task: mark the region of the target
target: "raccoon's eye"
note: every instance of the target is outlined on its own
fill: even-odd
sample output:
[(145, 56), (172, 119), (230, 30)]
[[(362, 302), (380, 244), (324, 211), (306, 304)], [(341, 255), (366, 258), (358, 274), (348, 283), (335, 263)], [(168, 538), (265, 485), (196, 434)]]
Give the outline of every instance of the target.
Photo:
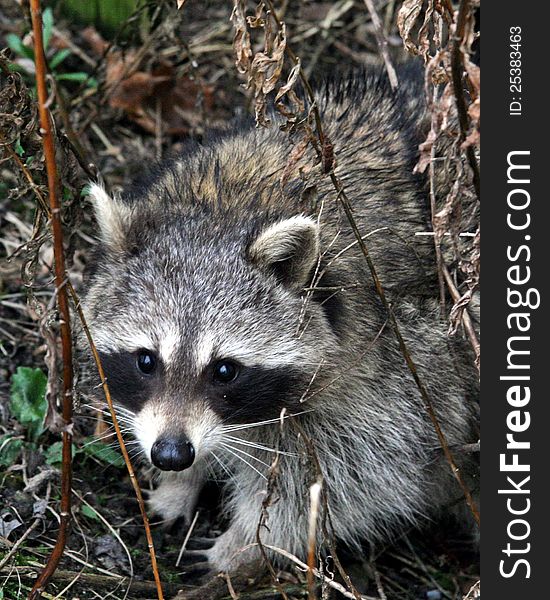
[(141, 350), (137, 356), (136, 363), (139, 370), (144, 374), (148, 375), (152, 374), (156, 367), (156, 359), (155, 355), (151, 352), (146, 350)]
[(213, 372), (213, 378), (216, 383), (226, 384), (231, 382), (235, 380), (239, 374), (239, 366), (235, 362), (228, 360), (220, 360), (214, 365)]

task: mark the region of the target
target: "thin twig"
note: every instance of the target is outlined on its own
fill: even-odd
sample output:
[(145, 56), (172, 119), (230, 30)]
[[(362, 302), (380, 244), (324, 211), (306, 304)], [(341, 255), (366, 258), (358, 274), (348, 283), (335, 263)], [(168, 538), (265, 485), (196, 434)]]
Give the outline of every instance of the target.
[(55, 281), (57, 294), (57, 302), (60, 314), (60, 329), (62, 348), (63, 372), (63, 385), (62, 414), (64, 423), (62, 451), (61, 499), (60, 524), (56, 543), (45, 567), (35, 583), (29, 597), (32, 600), (39, 597), (56, 569), (64, 551), (70, 518), (72, 470), (72, 398), (73, 388), (72, 341), (70, 327), (70, 316), (68, 299), (65, 285), (66, 277), (63, 243), (63, 231), (61, 219), (61, 208), (58, 197), (59, 183), (55, 158), (55, 150), (51, 119), (47, 106), (48, 96), (46, 81), (46, 63), (43, 44), (42, 29), (42, 20), (40, 0), (31, 0), (31, 14), (34, 38), (35, 59), (39, 114), (47, 174), (54, 252)]
[(322, 479), (320, 476), (317, 481), (310, 487), (310, 512), (309, 519), (308, 548), (307, 563), (309, 569), (307, 573), (308, 595), (309, 600), (315, 600), (315, 589), (313, 575), (313, 570), (315, 569), (316, 547), (316, 533), (319, 510), (319, 501), (322, 488)]
[(380, 53), (383, 59), (391, 86), (394, 91), (398, 88), (398, 82), (397, 75), (392, 63), (388, 50), (388, 43), (384, 32), (384, 28), (375, 6), (373, 0), (364, 0), (366, 6), (370, 14), (373, 25), (376, 38)]
[(143, 522), (150, 555), (151, 565), (153, 572), (156, 585), (158, 600), (163, 600), (162, 584), (161, 584), (149, 521), (146, 511), (142, 493), (126, 448), (115, 411), (107, 381), (98, 352), (87, 324), (85, 317), (81, 308), (79, 298), (69, 281), (68, 288), (78, 314), (97, 368), (104, 394), (106, 399), (117, 438), (138, 502)]
[[(454, 476), (463, 492), (467, 504), (478, 526), (480, 525), (480, 519), (479, 512), (457, 466), (440, 425), (434, 408), (427, 390), (419, 376), (414, 362), (402, 335), (393, 310), (388, 300), (365, 242), (359, 230), (353, 214), (351, 203), (340, 180), (334, 171), (334, 160), (329, 164), (323, 164), (324, 172), (328, 174), (337, 193), (337, 198), (343, 209), (361, 250), (365, 258), (378, 295), (387, 313), (398, 342), (399, 347), (422, 398), (426, 410), (433, 425), (440, 444)], [(316, 125), (316, 131), (320, 145), (320, 149), (316, 147), (317, 154), (322, 158), (328, 143), (324, 133), (320, 114), (312, 88), (302, 68), (300, 68), (300, 78), (311, 103)], [(282, 28), (282, 23), (277, 16), (271, 0), (265, 0), (278, 27)], [(287, 43), (285, 50), (295, 66), (298, 62), (298, 58)]]
[[(129, 590), (136, 595), (132, 597), (148, 598), (155, 593), (156, 585), (154, 581), (140, 580), (134, 580), (129, 583), (129, 577), (113, 573), (109, 574), (105, 571), (102, 573), (88, 573), (58, 569), (52, 576), (52, 580), (58, 582), (70, 582), (77, 576), (81, 584), (86, 586), (88, 590), (93, 589), (99, 592), (108, 587), (114, 585), (121, 586), (130, 584)], [(24, 566), (15, 566), (9, 570), (20, 574), (26, 577), (34, 576), (39, 567), (26, 565)], [(175, 594), (183, 587), (179, 584), (174, 584), (166, 583), (167, 591), (171, 594)], [(1, 575), (8, 573), (8, 568), (2, 568)], [(53, 599), (53, 596), (47, 596)]]
[[(463, 324), (471, 345), (474, 351), (476, 359), (476, 364), (479, 370), (480, 344), (476, 334), (475, 329), (468, 311), (466, 306), (462, 314), (462, 318)], [(460, 300), (461, 296), (451, 276), (445, 263), (443, 261), (442, 266), (442, 273), (448, 288), (455, 303)]]
[[(159, 600), (163, 600), (162, 588), (159, 575), (154, 547), (148, 519), (146, 514), (144, 501), (124, 443), (112, 402), (109, 389), (99, 355), (95, 346), (84, 315), (80, 305), (80, 300), (70, 281), (66, 280), (66, 286), (69, 291), (89, 344), (101, 381), (104, 393), (111, 415), (123, 457), (135, 491), (143, 520), (151, 559), (152, 568), (157, 588), (157, 592)], [(39, 199), (43, 199), (39, 190), (21, 161), (17, 161), (19, 165), (28, 178), (32, 188)], [(47, 204), (41, 203), (44, 212), (49, 219), (51, 216), (51, 211)]]
[[(358, 597), (351, 592), (347, 591), (345, 587), (339, 583), (333, 580), (328, 578), (315, 568), (312, 573), (327, 585), (341, 593), (344, 597), (356, 600)], [(308, 565), (303, 562), (298, 558), (296, 556), (285, 550), (271, 545), (265, 544), (266, 548), (283, 556), (298, 565), (302, 569), (309, 571)], [(373, 597), (364, 595), (359, 595), (359, 600), (380, 600)], [(256, 544), (251, 544), (243, 549), (244, 550), (254, 546)]]
[[(434, 143), (431, 150), (431, 157), (429, 169), (429, 190), (432, 228), (434, 232), (433, 240), (436, 257), (436, 261), (439, 287), (441, 316), (444, 318), (446, 313), (446, 299), (443, 269), (443, 258), (441, 250), (441, 241), (440, 236), (436, 233), (436, 221), (435, 223), (437, 208), (436, 202), (435, 181), (435, 160), (436, 146)], [(435, 88), (433, 92), (435, 100)]]
[(178, 567), (180, 563), (186, 548), (188, 542), (191, 536), (197, 521), (199, 515), (199, 511), (196, 512), (190, 526), (184, 539), (181, 547), (176, 561), (175, 566)]
[(14, 555), (17, 551), (20, 546), (30, 534), (38, 525), (42, 519), (41, 517), (37, 517), (23, 534), (17, 540), (11, 547), (9, 551), (0, 561), (0, 570), (5, 566)]
[[(459, 120), (460, 128), (460, 142), (467, 138), (469, 126), (469, 120), (464, 92), (463, 79), (464, 66), (463, 61), (462, 45), (469, 14), (471, 10), (470, 0), (461, 0), (459, 5), (457, 17), (456, 28), (452, 41), (451, 54), (451, 69), (454, 92)], [(469, 145), (466, 149), (466, 154), (473, 176), (473, 184), (479, 202), (480, 200), (480, 172), (473, 146)]]
[[(278, 452), (274, 456), (272, 464), (269, 469), (269, 476), (267, 486), (267, 493), (262, 503), (262, 508), (256, 531), (256, 542), (258, 546), (264, 562), (268, 569), (274, 584), (284, 600), (289, 600), (288, 596), (282, 586), (278, 578), (272, 563), (267, 554), (265, 549), (266, 545), (261, 541), (261, 528), (266, 525), (268, 514), (268, 508), (271, 504), (271, 500), (279, 473), (279, 462), (280, 456)], [(281, 413), (281, 429), (283, 422), (283, 413)], [(280, 436), (277, 442), (276, 450), (278, 450)]]

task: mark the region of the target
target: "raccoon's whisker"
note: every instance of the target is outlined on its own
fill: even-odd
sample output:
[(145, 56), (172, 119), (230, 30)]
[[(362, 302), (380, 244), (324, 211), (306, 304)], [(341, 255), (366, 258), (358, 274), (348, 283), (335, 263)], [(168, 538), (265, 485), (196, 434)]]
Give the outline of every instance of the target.
[(141, 458), (144, 454), (144, 453), (143, 449), (136, 450), (135, 448), (129, 450), (128, 453), (131, 460), (136, 460)]
[[(103, 441), (112, 437), (116, 435), (115, 434), (113, 430), (104, 434), (100, 436), (95, 437), (87, 442), (81, 446), (81, 448), (85, 448), (95, 443), (99, 442), (103, 443)], [(118, 442), (116, 440), (112, 443), (106, 444), (108, 446), (115, 444), (115, 446), (118, 446)], [(130, 442), (125, 441), (125, 444), (128, 444)]]
[(213, 452), (211, 452), (211, 453), (213, 457), (220, 466), (223, 469), (230, 479), (232, 478), (232, 474), (231, 473), (221, 459)]
[[(134, 419), (136, 415), (131, 411), (121, 406), (115, 406), (115, 413), (118, 419), (121, 419), (121, 417), (125, 417), (130, 419)], [(89, 408), (95, 412), (99, 412), (106, 415), (110, 416), (110, 410), (105, 406), (98, 406), (91, 404), (86, 403), (82, 403), (80, 406), (85, 408)]]
[[(135, 429), (136, 423), (132, 421), (127, 420), (123, 418), (118, 418), (117, 421), (121, 430), (124, 429), (128, 431)], [(98, 423), (103, 423), (108, 429), (110, 431), (114, 434), (115, 432), (114, 426), (111, 422), (101, 418), (88, 417), (84, 416), (79, 416), (76, 418), (80, 418), (84, 417), (97, 422)]]
[(95, 436), (90, 440), (81, 446), (84, 448), (88, 446), (97, 442), (101, 442), (105, 439), (107, 439), (112, 436), (114, 435), (114, 431), (109, 431), (99, 436)]
[(257, 443), (248, 441), (249, 440), (243, 440), (234, 436), (227, 435), (223, 437), (229, 439), (234, 443), (240, 444), (246, 446), (263, 450), (265, 451), (288, 456), (297, 456), (297, 454), (295, 453), (283, 451), (272, 448), (267, 447)]
[(256, 461), (269, 468), (270, 466), (269, 464), (265, 462), (253, 455), (239, 448), (232, 446), (227, 443), (221, 442), (221, 445), (226, 448), (234, 451), (238, 453), (246, 456)]
[[(139, 440), (124, 440), (124, 443), (126, 447), (132, 446), (136, 446), (140, 444)], [(115, 448), (119, 448), (118, 440), (114, 440), (113, 442), (109, 444), (110, 447)]]
[(262, 473), (242, 456), (233, 451), (228, 447), (224, 445), (225, 449), (231, 454), (239, 460), (240, 460), (250, 467), (252, 469), (264, 479), (267, 481), (267, 477)]
[[(281, 420), (281, 416), (276, 418), (267, 420), (248, 424), (240, 424), (224, 426), (220, 428), (223, 433), (230, 431), (235, 431), (247, 429), (273, 423), (279, 423)], [(282, 419), (287, 419), (311, 412), (312, 412), (312, 408), (308, 410), (286, 415)]]

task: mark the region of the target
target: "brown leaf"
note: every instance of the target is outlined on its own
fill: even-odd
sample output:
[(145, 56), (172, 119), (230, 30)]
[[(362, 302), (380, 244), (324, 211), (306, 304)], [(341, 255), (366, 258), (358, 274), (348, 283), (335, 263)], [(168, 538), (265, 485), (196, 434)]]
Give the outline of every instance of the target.
[(264, 14), (265, 4), (262, 2), (260, 2), (255, 9), (255, 13), (254, 17), (247, 17), (246, 20), (248, 24), (251, 28), (260, 28), (266, 26), (266, 20)]
[(299, 58), (289, 74), (286, 84), (280, 87), (277, 93), (275, 98), (275, 102), (276, 102), (294, 88), (296, 82), (299, 76), (301, 67), (301, 62)]
[(152, 72), (138, 71), (124, 78), (125, 67), (134, 61), (135, 57), (131, 52), (124, 54), (114, 53), (108, 56), (106, 80), (108, 85), (115, 85), (108, 100), (111, 107), (124, 110), (128, 117), (150, 133), (156, 133), (158, 129), (158, 115), (160, 111), (163, 132), (172, 135), (187, 135), (190, 130), (199, 125), (199, 117), (197, 113), (197, 104), (201, 100), (205, 109), (212, 109), (214, 104), (213, 86), (200, 85), (186, 76), (177, 77), (175, 69), (170, 63), (160, 63), (153, 68)]
[(431, 161), (432, 157), (432, 152), (433, 146), (437, 138), (437, 135), (433, 127), (428, 134), (427, 138), (423, 143), (419, 145), (420, 156), (418, 162), (415, 167), (414, 170), (415, 173), (424, 173), (426, 169), (429, 165)]
[(250, 67), (250, 60), (252, 56), (250, 37), (247, 27), (247, 23), (245, 15), (246, 7), (246, 0), (234, 0), (234, 7), (230, 19), (233, 23), (235, 31), (233, 45), (236, 58), (236, 66), (239, 73), (243, 74), (248, 72)]
[(412, 31), (416, 24), (419, 15), (422, 9), (423, 1), (421, 0), (404, 0), (404, 1), (398, 13), (397, 21), (397, 25), (407, 51), (413, 54), (420, 54), (417, 45), (412, 38)]

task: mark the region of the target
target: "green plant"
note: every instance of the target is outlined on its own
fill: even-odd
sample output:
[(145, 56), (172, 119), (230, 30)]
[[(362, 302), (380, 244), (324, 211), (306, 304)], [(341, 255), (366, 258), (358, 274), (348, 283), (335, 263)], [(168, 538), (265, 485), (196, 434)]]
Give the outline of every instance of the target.
[[(81, 83), (86, 83), (88, 87), (97, 87), (97, 81), (84, 72), (61, 72), (62, 63), (71, 55), (71, 51), (66, 48), (55, 50), (50, 47), (54, 24), (52, 10), (48, 7), (43, 14), (43, 34), (44, 48), (48, 61), (49, 68), (52, 75), (56, 81), (71, 81)], [(15, 62), (11, 63), (11, 68), (24, 74), (30, 79), (34, 80), (34, 50), (24, 44), (23, 39), (14, 33), (10, 33), (6, 37), (8, 45), (18, 58)]]
[[(15, 463), (24, 448), (37, 448), (39, 439), (45, 431), (44, 424), (47, 408), (47, 401), (45, 395), (47, 383), (47, 377), (39, 368), (19, 367), (11, 378), (10, 399), (10, 411), (13, 416), (25, 430), (25, 434), (18, 434), (10, 433), (0, 436), (0, 466), (6, 467)], [(117, 467), (124, 467), (124, 460), (116, 449), (91, 437), (85, 438), (81, 447), (73, 446), (73, 455), (79, 455), (93, 458), (105, 464)], [(44, 450), (44, 457), (48, 464), (57, 465), (61, 464), (62, 442), (56, 441)]]
[[(82, 23), (94, 25), (97, 29), (107, 36), (111, 37), (120, 30), (121, 26), (136, 13), (139, 7), (145, 3), (140, 0), (89, 0), (85, 2), (81, 0), (63, 0), (60, 2), (62, 12), (66, 15)], [(142, 13), (147, 17), (146, 13)]]
[(16, 372), (12, 377), (11, 383), (10, 410), (12, 414), (17, 420), (22, 425), (26, 428), (28, 440), (35, 443), (39, 436), (44, 430), (43, 424), (47, 409), (47, 402), (45, 396), (47, 381), (47, 377), (40, 369), (25, 367), (18, 367)]
[(15, 463), (23, 447), (27, 445), (35, 445), (38, 438), (43, 431), (43, 424), (47, 408), (45, 393), (47, 382), (46, 375), (39, 369), (24, 367), (19, 367), (12, 377), (10, 393), (10, 411), (17, 421), (25, 428), (26, 432), (24, 436), (10, 433), (0, 436), (0, 466), (9, 466)]

